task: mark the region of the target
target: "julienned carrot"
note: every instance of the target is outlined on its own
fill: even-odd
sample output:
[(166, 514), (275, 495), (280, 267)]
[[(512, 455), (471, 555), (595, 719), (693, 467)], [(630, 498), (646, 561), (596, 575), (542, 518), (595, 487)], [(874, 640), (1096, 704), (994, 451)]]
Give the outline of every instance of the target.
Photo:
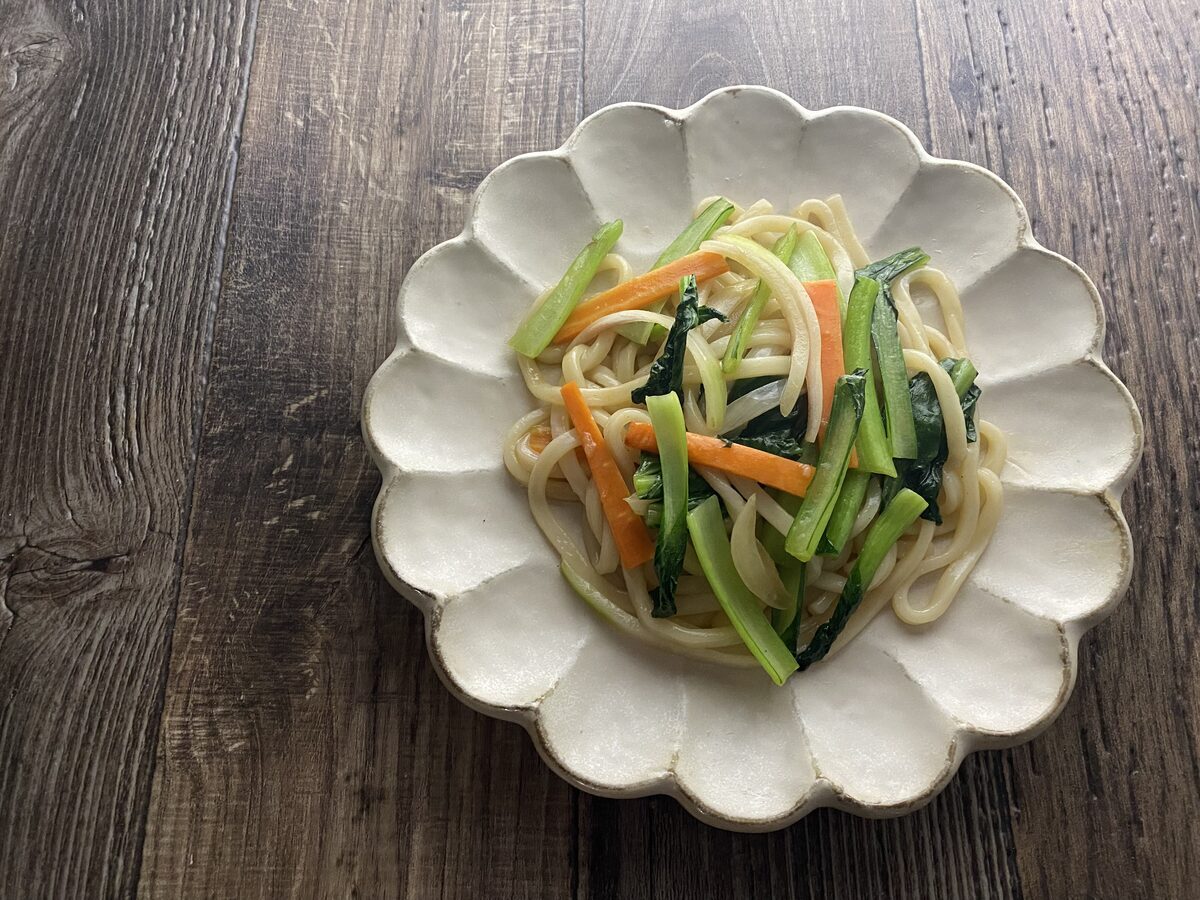
[[(545, 426), (537, 426), (528, 431), (527, 446), (534, 454), (539, 455), (545, 450), (552, 438), (551, 430)], [(587, 461), (586, 455), (581, 446), (575, 448), (575, 455), (581, 465), (585, 465)], [(552, 473), (551, 477), (558, 477), (558, 473)]]
[(725, 258), (719, 254), (705, 251), (698, 251), (631, 279), (597, 295), (587, 302), (577, 306), (555, 336), (553, 343), (559, 344), (566, 343), (578, 336), (586, 327), (602, 317), (613, 313), (644, 308), (656, 300), (666, 297), (678, 289), (680, 278), (693, 273), (699, 282), (729, 271)]
[(527, 442), (529, 449), (534, 453), (540, 455), (545, 449), (552, 438), (551, 430), (545, 426), (537, 426), (529, 430)]
[(642, 519), (636, 514), (625, 500), (631, 493), (577, 384), (569, 381), (560, 388), (565, 407), (585, 452), (606, 518), (612, 531), (623, 568), (636, 569), (653, 558), (655, 543)]
[(812, 303), (820, 327), (821, 343), (820, 353), (823, 396), (822, 401), (822, 435), (829, 421), (835, 386), (838, 378), (845, 374), (842, 338), (842, 323), (837, 284), (832, 280), (804, 282), (804, 287)]
[[(721, 439), (688, 432), (686, 436), (688, 460), (692, 464), (706, 466), (751, 479), (765, 485), (777, 488), (793, 495), (803, 496), (816, 471), (811, 466), (753, 448), (725, 441)], [(657, 443), (652, 426), (646, 423), (635, 423), (628, 426), (624, 441), (630, 446), (644, 451), (657, 452)]]

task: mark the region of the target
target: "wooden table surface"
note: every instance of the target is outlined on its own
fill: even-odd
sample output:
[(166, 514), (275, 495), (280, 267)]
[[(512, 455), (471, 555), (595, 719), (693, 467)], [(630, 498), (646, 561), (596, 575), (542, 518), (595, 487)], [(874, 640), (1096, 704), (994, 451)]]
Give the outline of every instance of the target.
[[(1200, 628), (1197, 624), (1200, 216), (1200, 13), (1194, 0), (941, 0), (689, 4), (586, 0), (153, 0), (115, 5), (75, 0), (14, 0), (0, 7), (0, 643), (0, 893), (3, 897), (607, 897), (1194, 898), (1200, 878)], [(1128, 600), (1083, 642), (1077, 690), (1059, 721), (1026, 747), (973, 756), (930, 807), (900, 820), (870, 821), (823, 809), (781, 833), (745, 837), (699, 825), (668, 799), (603, 801), (570, 789), (543, 766), (521, 729), (470, 712), (444, 690), (426, 658), (419, 614), (385, 584), (372, 557), (367, 518), (379, 481), (358, 432), (364, 384), (395, 341), (392, 304), (405, 270), (422, 250), (458, 232), (473, 188), (494, 165), (519, 152), (556, 146), (589, 111), (632, 98), (682, 106), (728, 83), (772, 84), (813, 108), (842, 103), (874, 107), (907, 122), (933, 152), (993, 168), (1026, 199), (1038, 239), (1078, 261), (1097, 281), (1109, 316), (1105, 356), (1137, 398), (1147, 422), (1147, 453), (1125, 502), (1139, 553)]]

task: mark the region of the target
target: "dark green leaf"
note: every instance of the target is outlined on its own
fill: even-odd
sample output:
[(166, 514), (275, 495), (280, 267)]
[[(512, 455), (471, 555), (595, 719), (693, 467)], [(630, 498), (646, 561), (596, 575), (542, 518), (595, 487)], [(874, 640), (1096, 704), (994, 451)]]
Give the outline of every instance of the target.
[(804, 670), (827, 654), (862, 599), (885, 555), (926, 506), (923, 499), (908, 491), (900, 491), (888, 504), (881, 515), (872, 523), (831, 617), (819, 626), (808, 645), (795, 655), (800, 669)]
[[(790, 415), (784, 416), (777, 406), (751, 420), (740, 430), (739, 437), (752, 437), (782, 432), (797, 436), (803, 434), (807, 425), (807, 403), (797, 403)], [(772, 376), (742, 379), (733, 382), (728, 394), (727, 401), (731, 403), (754, 390), (780, 380)]]
[(968, 359), (945, 358), (938, 363), (951, 376), (959, 393), (961, 406), (964, 416), (968, 442), (977, 441), (977, 430), (975, 420), (975, 409), (982, 390), (974, 383), (975, 369)]
[[(919, 373), (910, 380), (910, 394), (917, 437), (918, 454), (915, 460), (897, 460), (897, 478), (889, 480), (885, 487), (885, 501), (905, 486), (925, 499), (928, 505), (921, 516), (940, 525), (941, 519), (937, 499), (943, 479), (943, 468), (948, 454), (942, 410), (931, 379), (924, 373)], [(979, 388), (967, 379), (973, 380), (973, 367), (968, 360), (948, 358), (940, 361), (940, 366), (960, 382), (967, 385), (960, 397), (969, 442), (976, 440), (975, 408), (981, 393)]]
[(675, 320), (665, 340), (662, 352), (652, 365), (646, 385), (631, 392), (634, 403), (644, 403), (646, 396), (661, 395), (674, 392), (682, 398), (682, 377), (686, 348), (687, 333), (693, 328), (712, 319), (727, 320), (719, 311), (699, 305), (695, 275), (690, 275), (682, 279), (680, 286), (681, 300), (677, 309)]
[(851, 614), (857, 609), (864, 593), (863, 574), (856, 564), (851, 570), (831, 617), (818, 627), (808, 645), (795, 654), (801, 671), (805, 670), (813, 664), (826, 656), (837, 638), (843, 630)]
[(966, 427), (967, 442), (973, 442), (977, 440), (977, 429), (975, 419), (975, 411), (978, 400), (981, 395), (981, 390), (978, 386), (973, 384), (961, 400)]
[(920, 247), (911, 247), (869, 264), (856, 271), (855, 275), (874, 279), (884, 284), (889, 283), (897, 277), (910, 269), (923, 265), (929, 261), (930, 257), (922, 251)]
[[(635, 491), (638, 497), (645, 500), (657, 501), (663, 498), (663, 489), (661, 463), (658, 455), (644, 454), (634, 474), (633, 482)], [(689, 466), (688, 475), (688, 508), (691, 509), (714, 493), (708, 483)]]
[(941, 409), (932, 380), (923, 372), (915, 375), (909, 382), (910, 395), (917, 440), (917, 457), (912, 460), (896, 460), (897, 477), (886, 481), (884, 497), (885, 502), (905, 487), (920, 495), (928, 504), (921, 516), (940, 525), (941, 521), (937, 500), (940, 489), (947, 452)]
[(931, 258), (918, 247), (911, 247), (874, 262), (856, 271), (855, 275), (874, 279), (880, 283), (880, 294), (885, 300), (889, 307), (894, 308), (894, 302), (891, 289), (891, 282), (909, 269), (923, 266)]
[(743, 435), (732, 439), (732, 442), (796, 461), (805, 461), (809, 455), (804, 447), (793, 435), (789, 429), (747, 436)]
[(834, 503), (842, 485), (865, 405), (866, 370), (860, 368), (837, 379), (828, 427), (816, 467), (816, 472), (788, 533), (784, 547), (790, 555), (804, 562), (809, 561), (814, 553), (830, 517)]

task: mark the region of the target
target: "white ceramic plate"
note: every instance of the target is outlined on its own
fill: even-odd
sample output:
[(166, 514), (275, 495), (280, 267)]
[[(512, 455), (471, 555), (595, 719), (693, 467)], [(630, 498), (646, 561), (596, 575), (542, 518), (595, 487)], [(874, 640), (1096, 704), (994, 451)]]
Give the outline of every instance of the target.
[[(1095, 287), (1077, 266), (1036, 244), (1021, 200), (998, 177), (974, 165), (930, 157), (906, 127), (877, 112), (845, 106), (812, 113), (778, 92), (753, 86), (719, 90), (682, 112), (640, 104), (611, 105), (584, 120), (561, 149), (516, 157), (497, 168), (479, 185), (463, 234), (430, 250), (413, 265), (398, 295), (399, 344), (375, 375), (364, 397), (364, 433), (384, 480), (372, 517), (376, 554), (390, 581), (424, 613), (430, 655), (449, 689), (485, 714), (521, 722), (549, 764), (583, 790), (619, 798), (666, 792), (706, 822), (747, 831), (780, 828), (825, 804), (873, 816), (904, 813), (932, 799), (973, 749), (1014, 745), (1038, 733), (1062, 709), (1074, 682), (1078, 638), (1111, 611), (1129, 583), (1133, 552), (1119, 497), (1142, 451), (1141, 418), (1127, 391), (1099, 358), (1105, 322)], [(872, 257), (919, 243), (959, 287), (982, 388), (982, 413), (1010, 436), (1003, 516), (992, 544), (949, 612), (932, 626), (914, 629), (883, 613), (841, 654), (776, 688), (760, 671), (724, 669), (684, 660), (614, 632), (573, 595), (499, 455), (503, 432), (532, 405), (505, 341), (537, 293), (557, 278), (601, 221), (621, 217), (626, 227), (618, 249), (641, 271), (685, 224), (699, 198), (720, 193), (745, 204), (764, 196), (779, 208), (839, 191)]]

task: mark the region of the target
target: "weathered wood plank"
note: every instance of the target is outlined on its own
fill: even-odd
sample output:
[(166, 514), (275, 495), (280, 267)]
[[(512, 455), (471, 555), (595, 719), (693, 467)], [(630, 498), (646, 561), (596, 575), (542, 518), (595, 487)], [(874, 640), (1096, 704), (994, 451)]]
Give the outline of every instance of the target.
[(368, 513), (379, 482), (358, 433), (359, 402), (367, 380), (392, 345), (393, 299), (406, 269), (421, 251), (459, 230), (470, 191), (487, 170), (514, 153), (559, 143), (577, 118), (581, 14), (575, 5), (471, 2), (396, 6), (373, 1), (263, 8), (195, 500), (141, 889), (148, 896), (565, 896), (570, 892), (571, 796), (567, 787), (546, 770), (519, 729), (466, 711), (438, 682), (425, 653), (420, 616), (381, 580), (368, 541)]
[(1138, 551), (1130, 594), (1111, 619), (1083, 640), (1077, 692), (1060, 720), (1046, 734), (1015, 752), (1013, 766), (1017, 858), (1027, 897), (1179, 897), (1193, 895), (1200, 880), (1200, 832), (1189, 824), (1200, 804), (1200, 659), (1196, 652), (1195, 586), (1200, 578), (1200, 520), (1197, 515), (1200, 476), (1193, 423), (1200, 419), (1200, 394), (1195, 377), (1200, 314), (1195, 299), (1200, 257), (1200, 116), (1195, 93), (1200, 76), (1200, 14), (1193, 5), (1156, 0), (1143, 4), (1060, 2), (1003, 5), (968, 3), (946, 16), (941, 4), (920, 3), (923, 22), (939, 36), (924, 43), (926, 70), (946, 72), (949, 78), (929, 80), (934, 146), (939, 153), (965, 156), (1000, 171), (1027, 201), (1038, 238), (1077, 261), (1096, 280), (1109, 318), (1105, 355), (1139, 402), (1149, 430), (1145, 460), (1124, 501)]
[(0, 459), (0, 896), (130, 896), (136, 884), (195, 450), (194, 431), (202, 404), (228, 198), (253, 37), (253, 10), (239, 0), (187, 4), (146, 2), (120, 16), (83, 4), (8, 3), (0, 11), (0, 417), (6, 426)]

